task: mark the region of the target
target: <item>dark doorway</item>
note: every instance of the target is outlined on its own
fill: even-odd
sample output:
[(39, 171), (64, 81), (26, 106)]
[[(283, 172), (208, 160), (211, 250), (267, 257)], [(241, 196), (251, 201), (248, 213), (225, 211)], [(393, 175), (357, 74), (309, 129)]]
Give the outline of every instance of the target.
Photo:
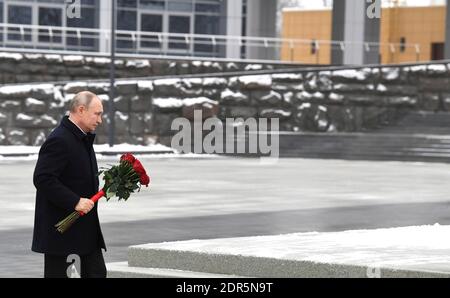
[(431, 56), (431, 60), (440, 60), (444, 59), (444, 43), (432, 43)]

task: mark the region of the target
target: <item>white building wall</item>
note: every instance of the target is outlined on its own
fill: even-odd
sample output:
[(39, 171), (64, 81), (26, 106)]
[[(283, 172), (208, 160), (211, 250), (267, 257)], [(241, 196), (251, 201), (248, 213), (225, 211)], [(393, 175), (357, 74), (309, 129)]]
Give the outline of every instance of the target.
[(364, 51), (364, 46), (362, 42), (365, 40), (364, 34), (366, 13), (365, 8), (365, 1), (357, 0), (346, 0), (345, 12), (344, 37), (345, 45), (344, 60), (344, 64), (354, 64), (359, 65), (364, 64), (364, 59), (363, 55)]
[[(277, 0), (266, 0), (262, 1), (258, 0), (248, 0), (247, 15), (247, 36), (264, 37), (276, 37), (276, 24), (277, 4)], [(261, 47), (249, 46), (247, 49), (247, 58), (252, 59), (267, 59), (278, 60), (279, 57), (275, 57), (276, 50), (272, 47), (266, 48), (262, 46)]]
[[(99, 16), (100, 20), (99, 24), (99, 28), (102, 29), (108, 30), (109, 33), (111, 29), (111, 13), (112, 5), (111, 1), (105, 1), (100, 0), (99, 3)], [(99, 47), (99, 51), (102, 52), (110, 52), (110, 47), (111, 43), (109, 38), (105, 38), (110, 35), (102, 33), (101, 41)]]
[[(227, 6), (226, 11), (227, 15), (226, 20), (226, 34), (230, 36), (241, 36), (242, 32), (242, 0), (228, 0), (226, 4)], [(237, 43), (229, 43), (226, 48), (226, 58), (240, 58), (240, 45)]]

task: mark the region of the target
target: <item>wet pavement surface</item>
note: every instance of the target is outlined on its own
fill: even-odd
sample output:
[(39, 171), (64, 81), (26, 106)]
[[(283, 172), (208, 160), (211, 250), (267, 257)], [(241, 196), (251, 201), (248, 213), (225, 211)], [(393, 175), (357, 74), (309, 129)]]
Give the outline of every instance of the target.
[[(450, 224), (450, 191), (446, 183), (450, 178), (449, 164), (435, 163), (380, 162), (307, 159), (281, 159), (275, 163), (262, 163), (259, 159), (236, 158), (187, 159), (173, 158), (142, 158), (143, 163), (152, 176), (152, 185), (149, 189), (144, 188), (127, 202), (102, 202), (99, 208), (100, 218), (108, 250), (105, 254), (106, 262), (127, 261), (127, 246), (153, 242), (279, 234), (316, 231), (336, 231), (421, 225), (438, 223), (442, 225)], [(2, 215), (0, 219), (0, 277), (42, 277), (43, 256), (30, 251), (34, 213), (34, 189), (32, 178), (35, 160), (8, 160), (0, 162), (0, 199)], [(105, 166), (115, 163), (115, 158), (99, 159), (99, 166)]]

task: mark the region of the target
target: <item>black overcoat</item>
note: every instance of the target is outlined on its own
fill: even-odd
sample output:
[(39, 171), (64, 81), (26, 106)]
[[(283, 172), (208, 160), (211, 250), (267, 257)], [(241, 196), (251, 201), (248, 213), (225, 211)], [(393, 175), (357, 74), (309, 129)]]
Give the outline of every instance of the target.
[(69, 120), (68, 116), (64, 116), (59, 126), (53, 130), (41, 147), (34, 173), (33, 182), (36, 188), (36, 198), (35, 215), (32, 250), (36, 252), (57, 255), (65, 255), (74, 254), (83, 255), (88, 254), (99, 248), (106, 249), (100, 226), (97, 209), (97, 203), (89, 213), (79, 218), (75, 224), (62, 234), (57, 231), (54, 225), (75, 210), (75, 208), (81, 197), (89, 198), (99, 191), (99, 182), (97, 174), (98, 170), (93, 144), (95, 137), (93, 133), (84, 134), (76, 125)]

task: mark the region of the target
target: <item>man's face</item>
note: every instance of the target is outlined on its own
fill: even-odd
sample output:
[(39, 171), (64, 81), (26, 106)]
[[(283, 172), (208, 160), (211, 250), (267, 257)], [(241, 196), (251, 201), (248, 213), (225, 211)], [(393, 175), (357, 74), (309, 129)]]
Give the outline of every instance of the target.
[(81, 115), (81, 120), (83, 127), (82, 128), (87, 131), (92, 132), (102, 123), (103, 107), (102, 103), (98, 98), (94, 98), (91, 102), (89, 106), (87, 108), (83, 106), (82, 112)]

